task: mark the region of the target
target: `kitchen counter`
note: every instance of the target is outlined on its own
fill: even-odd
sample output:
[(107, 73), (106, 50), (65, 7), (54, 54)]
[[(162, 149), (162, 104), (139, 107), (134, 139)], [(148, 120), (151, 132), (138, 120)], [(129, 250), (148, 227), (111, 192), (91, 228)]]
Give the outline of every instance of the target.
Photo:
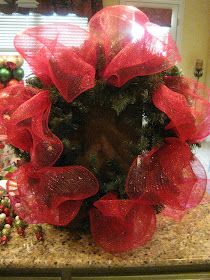
[(91, 236), (87, 235), (80, 235), (71, 233), (67, 230), (60, 230), (54, 227), (48, 225), (44, 226), (45, 234), (45, 240), (42, 242), (37, 242), (30, 226), (26, 231), (26, 237), (22, 238), (14, 232), (12, 238), (6, 246), (1, 245), (0, 254), (0, 268), (26, 268), (30, 269), (43, 268), (90, 268), (94, 269), (101, 268), (115, 268), (165, 266), (210, 264), (210, 204), (203, 204), (192, 210), (178, 223), (168, 218), (158, 215), (157, 222), (157, 230), (152, 240), (145, 246), (128, 253), (119, 254), (113, 255), (105, 252), (96, 246)]

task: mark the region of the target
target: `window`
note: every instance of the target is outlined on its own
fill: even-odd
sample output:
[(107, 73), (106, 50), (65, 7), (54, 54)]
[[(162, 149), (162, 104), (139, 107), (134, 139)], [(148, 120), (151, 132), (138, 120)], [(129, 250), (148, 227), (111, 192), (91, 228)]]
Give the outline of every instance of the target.
[[(78, 25), (84, 29), (87, 29), (88, 19), (84, 17), (79, 17), (74, 14), (69, 14), (64, 16), (60, 16), (55, 14), (50, 16), (45, 16), (38, 14), (31, 13), (27, 15), (16, 14), (8, 15), (0, 13), (0, 55), (13, 55), (17, 53), (14, 47), (13, 41), (16, 34), (21, 31), (29, 27), (40, 25), (48, 23), (68, 22), (69, 23)], [(26, 78), (31, 72), (29, 67), (25, 61), (23, 66), (25, 73)], [(79, 44), (82, 39), (79, 33), (78, 37), (73, 39)]]
[(184, 0), (121, 0), (120, 3), (121, 4), (134, 6), (140, 9), (149, 17), (150, 21), (162, 26), (165, 30), (170, 30), (171, 33), (179, 48), (180, 48), (181, 36), (182, 29), (181, 31), (182, 24), (184, 5)]

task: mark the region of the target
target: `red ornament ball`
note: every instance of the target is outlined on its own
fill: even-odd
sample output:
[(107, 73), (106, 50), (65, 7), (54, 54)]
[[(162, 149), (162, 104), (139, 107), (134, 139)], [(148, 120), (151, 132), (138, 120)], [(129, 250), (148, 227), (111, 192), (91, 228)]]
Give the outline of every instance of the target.
[(0, 213), (4, 213), (4, 206), (2, 205), (0, 205)]
[(11, 79), (7, 84), (7, 86), (11, 86), (19, 84), (19, 83), (20, 82), (15, 79)]
[(13, 224), (13, 218), (11, 217), (6, 217), (5, 219), (5, 223), (11, 225)]
[(0, 238), (0, 242), (2, 245), (6, 245), (8, 241), (8, 237), (7, 236), (3, 236)]
[(18, 235), (24, 237), (25, 235), (25, 229), (21, 227), (17, 228), (17, 231)]
[(44, 240), (43, 233), (41, 232), (37, 232), (36, 234), (35, 232), (36, 239), (39, 241), (43, 241)]
[(7, 216), (11, 215), (10, 214), (10, 209), (8, 208), (4, 208), (4, 211), (3, 211), (6, 215)]

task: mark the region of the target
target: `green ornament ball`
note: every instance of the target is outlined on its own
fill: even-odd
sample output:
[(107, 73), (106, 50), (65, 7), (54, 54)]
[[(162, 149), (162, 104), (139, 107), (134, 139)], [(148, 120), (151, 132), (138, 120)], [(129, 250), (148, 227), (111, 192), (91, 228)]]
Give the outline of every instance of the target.
[(23, 79), (24, 75), (24, 70), (22, 68), (18, 68), (13, 70), (13, 75), (14, 79), (18, 80), (19, 81)]
[(6, 82), (11, 79), (11, 77), (12, 75), (10, 70), (6, 68), (2, 67), (4, 68), (0, 68), (0, 81), (2, 82)]
[(2, 235), (5, 236), (9, 237), (11, 233), (11, 230), (7, 228), (4, 228), (2, 231)]

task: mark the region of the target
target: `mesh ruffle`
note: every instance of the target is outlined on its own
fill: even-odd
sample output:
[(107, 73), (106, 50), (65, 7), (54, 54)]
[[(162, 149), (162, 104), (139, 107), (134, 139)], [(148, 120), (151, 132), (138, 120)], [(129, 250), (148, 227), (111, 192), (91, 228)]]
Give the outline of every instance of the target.
[[(194, 143), (200, 141), (210, 133), (209, 91), (202, 85), (182, 77), (163, 77), (163, 84), (153, 93), (153, 102), (156, 107), (167, 115), (171, 122), (165, 127), (173, 130), (178, 138), (166, 138), (165, 143), (149, 152), (138, 156), (134, 161), (128, 173), (125, 188), (129, 199), (119, 200), (116, 195), (109, 193), (93, 203), (90, 213), (91, 231), (97, 244), (112, 253), (128, 251), (144, 244), (152, 238), (156, 225), (155, 206), (165, 206), (163, 213), (176, 219), (180, 217), (189, 209), (196, 206), (203, 198), (207, 181), (205, 171), (198, 159), (192, 154), (186, 141)], [(161, 72), (175, 65), (180, 59), (176, 46), (170, 34), (163, 32), (159, 26), (152, 24), (139, 9), (127, 6), (114, 6), (103, 9), (89, 21), (89, 31), (70, 24), (47, 25), (30, 28), (15, 37), (15, 47), (27, 61), (46, 88), (55, 85), (67, 102), (71, 102), (83, 92), (94, 87), (96, 79), (102, 79), (119, 88), (132, 78)], [(52, 167), (60, 156), (64, 145), (48, 128), (48, 120), (51, 107), (51, 103), (48, 90), (40, 90), (18, 85), (7, 88), (0, 92), (0, 136), (7, 136), (7, 142), (16, 147), (30, 153), (31, 162), (20, 167), (11, 175), (7, 186), (12, 205), (19, 216), (29, 223), (47, 223), (57, 225), (65, 225), (72, 221), (79, 211), (83, 200), (96, 194), (99, 189), (98, 182), (94, 175), (85, 168), (80, 166)]]
[(165, 85), (163, 85), (154, 93), (153, 98), (154, 105), (168, 116), (171, 121), (166, 127), (166, 129), (173, 129), (177, 134), (183, 141), (188, 141), (192, 143), (200, 142), (207, 136), (210, 134), (210, 104), (209, 100), (210, 94), (210, 90), (203, 85), (193, 80), (182, 77), (165, 77), (164, 79)]
[[(136, 8), (124, 6), (112, 6), (104, 9), (93, 16), (89, 23), (89, 32), (71, 24), (46, 25), (30, 28), (15, 37), (15, 45), (17, 50), (26, 60), (32, 68), (35, 74), (47, 85), (54, 84), (66, 100), (70, 102), (83, 92), (94, 87), (95, 79), (101, 78), (116, 86), (121, 86), (134, 77), (147, 75), (163, 71), (175, 65), (180, 59), (177, 48), (170, 34), (163, 32), (161, 28), (154, 24), (150, 23), (148, 19), (141, 11)], [(76, 43), (75, 39), (80, 34), (81, 41)]]
[(103, 198), (98, 201), (94, 203), (95, 208), (92, 208), (90, 213), (91, 229), (92, 234), (95, 241), (100, 246), (105, 250), (112, 253), (120, 252), (124, 252), (129, 250), (134, 249), (141, 245), (143, 245), (151, 239), (155, 230), (156, 226), (156, 220), (154, 212), (150, 205), (143, 201), (137, 200), (117, 200), (116, 197), (108, 195), (108, 197)]
[[(51, 103), (48, 91), (38, 90), (34, 96), (34, 90), (29, 88), (25, 89), (22, 85), (22, 87), (9, 87), (5, 90), (9, 97), (13, 95), (7, 102), (5, 101), (3, 111), (4, 109), (3, 118), (6, 113), (7, 119), (6, 117), (2, 123), (6, 129), (8, 143), (22, 150), (30, 152), (31, 160), (32, 164), (36, 167), (41, 167), (53, 165), (57, 160), (62, 152), (63, 148), (62, 142), (48, 129), (48, 118), (51, 106)], [(15, 104), (12, 107), (10, 103)], [(17, 97), (17, 103), (15, 98)]]
[(154, 205), (161, 205), (182, 211), (192, 208), (198, 205), (202, 199), (206, 189), (207, 180), (205, 171), (199, 160), (192, 154), (188, 145), (175, 138), (166, 138), (166, 144), (162, 145), (159, 149), (155, 149), (150, 152), (137, 157), (134, 161), (129, 172), (126, 183), (126, 192), (131, 199), (144, 199), (150, 201)]
[(30, 163), (21, 167), (15, 172), (7, 183), (7, 187), (10, 199), (16, 213), (18, 215), (28, 223), (47, 223), (55, 225), (66, 225), (76, 216), (82, 204), (83, 200), (97, 193), (99, 188), (97, 180), (92, 173), (85, 168), (80, 166), (60, 167), (47, 167), (37, 170), (36, 171)]

